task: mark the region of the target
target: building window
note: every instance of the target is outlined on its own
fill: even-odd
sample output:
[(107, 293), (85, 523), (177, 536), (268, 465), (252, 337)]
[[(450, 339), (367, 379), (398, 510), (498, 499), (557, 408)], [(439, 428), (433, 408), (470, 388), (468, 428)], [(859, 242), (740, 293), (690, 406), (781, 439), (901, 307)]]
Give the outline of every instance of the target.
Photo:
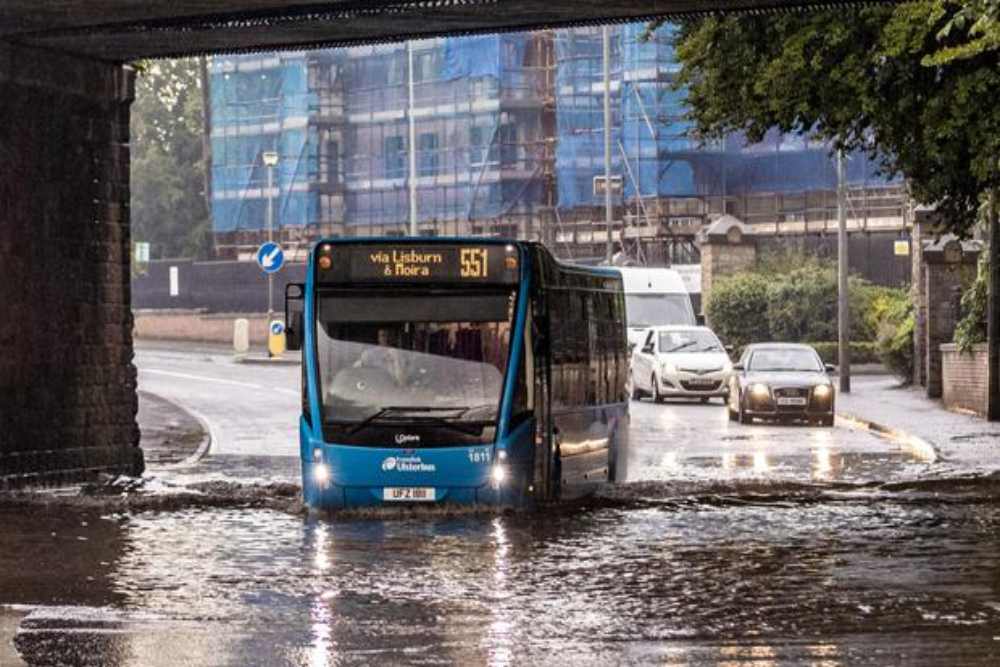
[(435, 176), (438, 172), (438, 135), (435, 133), (421, 133), (418, 142), (419, 150), (418, 154), (419, 162), (419, 176)]
[(385, 138), (385, 174), (386, 178), (404, 178), (406, 170), (406, 159), (404, 138), (401, 136), (390, 136)]

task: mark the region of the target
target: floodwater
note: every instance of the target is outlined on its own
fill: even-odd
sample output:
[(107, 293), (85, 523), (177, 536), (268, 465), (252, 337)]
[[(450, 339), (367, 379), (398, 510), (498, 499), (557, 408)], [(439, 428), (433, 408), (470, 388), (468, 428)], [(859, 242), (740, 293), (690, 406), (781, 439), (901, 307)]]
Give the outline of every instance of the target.
[(1, 509), (0, 601), (17, 603), (0, 613), (20, 619), (14, 643), (27, 665), (99, 665), (103, 667), (413, 665), (787, 665), (1000, 665), (1000, 479), (994, 477), (850, 488), (781, 484), (711, 484), (689, 489), (666, 481), (644, 483), (584, 506), (522, 513), (327, 517), (244, 506), (116, 513), (85, 507), (51, 506)]

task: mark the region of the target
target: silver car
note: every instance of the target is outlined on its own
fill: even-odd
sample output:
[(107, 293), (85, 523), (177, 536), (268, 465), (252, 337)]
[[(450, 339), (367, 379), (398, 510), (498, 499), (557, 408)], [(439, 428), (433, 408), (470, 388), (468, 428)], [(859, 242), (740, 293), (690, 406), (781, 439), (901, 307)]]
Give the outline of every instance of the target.
[(832, 427), (835, 419), (835, 391), (828, 375), (835, 368), (824, 364), (814, 349), (807, 345), (773, 343), (748, 345), (735, 367), (730, 383), (731, 388), (728, 408), (730, 420), (748, 424), (755, 419), (782, 421), (803, 421)]
[(669, 397), (700, 398), (704, 403), (715, 397), (727, 397), (732, 365), (723, 345), (711, 330), (705, 327), (687, 326), (660, 326), (648, 329), (640, 344), (633, 350), (630, 367), (632, 397), (637, 400), (644, 396), (648, 396), (658, 403)]

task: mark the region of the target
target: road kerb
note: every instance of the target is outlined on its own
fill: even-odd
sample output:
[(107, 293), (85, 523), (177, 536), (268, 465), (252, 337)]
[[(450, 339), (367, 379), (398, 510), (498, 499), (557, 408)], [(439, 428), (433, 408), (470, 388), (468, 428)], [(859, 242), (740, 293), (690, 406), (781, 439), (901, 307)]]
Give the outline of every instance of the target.
[(217, 441), (212, 424), (196, 411), (160, 394), (143, 390), (144, 392), (155, 396), (160, 400), (169, 404), (179, 411), (188, 415), (200, 425), (203, 435), (202, 440), (195, 452), (179, 462), (157, 466), (161, 469), (170, 470), (189, 467), (198, 463), (210, 452), (213, 442)]
[(903, 449), (911, 452), (921, 460), (930, 463), (942, 460), (941, 454), (933, 443), (914, 434), (846, 412), (837, 412), (836, 416), (838, 423), (852, 429), (866, 431), (893, 443)]

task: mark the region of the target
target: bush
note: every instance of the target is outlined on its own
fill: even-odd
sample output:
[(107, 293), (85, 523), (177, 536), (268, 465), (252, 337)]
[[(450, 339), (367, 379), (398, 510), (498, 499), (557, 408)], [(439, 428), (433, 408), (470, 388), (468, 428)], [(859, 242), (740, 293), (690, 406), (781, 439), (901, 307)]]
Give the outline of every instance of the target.
[(876, 346), (879, 361), (905, 382), (912, 382), (914, 363), (914, 351), (913, 338), (915, 321), (912, 302), (908, 294), (905, 299), (901, 298), (891, 303), (878, 323)]
[(989, 252), (987, 248), (980, 253), (977, 277), (964, 292), (961, 299), (961, 307), (962, 317), (956, 327), (954, 341), (961, 351), (969, 351), (975, 344), (985, 342), (987, 337), (987, 323), (989, 276)]
[[(879, 363), (879, 359), (875, 342), (852, 342), (850, 346), (851, 348), (851, 364), (870, 364)], [(817, 351), (824, 363), (836, 365), (839, 364), (839, 344), (836, 342), (818, 342), (814, 343), (808, 343)]]
[(707, 306), (708, 318), (715, 332), (725, 344), (741, 347), (751, 343), (770, 340), (770, 332), (766, 316), (768, 297), (769, 279), (759, 274), (748, 271), (721, 280), (713, 287), (710, 301)]

